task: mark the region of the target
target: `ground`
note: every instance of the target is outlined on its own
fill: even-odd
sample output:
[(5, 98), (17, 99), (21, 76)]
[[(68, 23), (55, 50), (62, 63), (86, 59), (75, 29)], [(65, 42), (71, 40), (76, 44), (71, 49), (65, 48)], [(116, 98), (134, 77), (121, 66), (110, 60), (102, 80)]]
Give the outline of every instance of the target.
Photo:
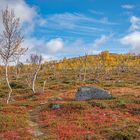
[[(70, 90), (62, 89), (60, 91), (52, 89), (48, 89), (47, 93), (39, 93), (33, 96), (31, 93), (15, 96), (15, 100), (8, 105), (3, 101), (0, 107), (1, 114), (0, 117), (0, 139), (5, 140), (17, 140), (24, 139), (28, 140), (33, 139), (58, 139), (62, 140), (69, 139), (76, 140), (87, 139), (91, 140), (98, 139), (109, 139), (114, 140), (116, 136), (119, 140), (124, 139), (133, 139), (139, 140), (140, 136), (140, 89), (139, 85), (135, 87), (107, 87), (108, 91), (110, 91), (114, 97), (113, 99), (105, 100), (99, 100), (77, 101), (74, 100), (75, 92), (77, 88), (74, 88)], [(62, 100), (47, 100), (53, 97), (61, 97)]]
[[(31, 71), (27, 66), (23, 67), (21, 71), (21, 74), (17, 80), (12, 74), (10, 77), (10, 82), (13, 89), (12, 97), (10, 103), (6, 105), (6, 101), (8, 93), (7, 87), (3, 79), (0, 85), (0, 140), (69, 140), (140, 140), (140, 76), (139, 67), (132, 67), (128, 69), (124, 69), (120, 71), (113, 68), (109, 71), (98, 71), (93, 74), (90, 68), (87, 73), (85, 81), (82, 80), (77, 77), (77, 71), (73, 71), (73, 69), (63, 69), (61, 70), (53, 69), (49, 66), (47, 67), (44, 65), (37, 77), (36, 85), (36, 89), (37, 93), (33, 94), (27, 86), (28, 86), (25, 75)], [(113, 98), (104, 100), (95, 99), (84, 101), (75, 101), (75, 94), (77, 90), (80, 86), (93, 86), (102, 88), (110, 92), (113, 96)], [(42, 89), (43, 81), (46, 77), (50, 77), (46, 83), (45, 91), (46, 92), (42, 93)], [(49, 68), (51, 70), (46, 72)]]

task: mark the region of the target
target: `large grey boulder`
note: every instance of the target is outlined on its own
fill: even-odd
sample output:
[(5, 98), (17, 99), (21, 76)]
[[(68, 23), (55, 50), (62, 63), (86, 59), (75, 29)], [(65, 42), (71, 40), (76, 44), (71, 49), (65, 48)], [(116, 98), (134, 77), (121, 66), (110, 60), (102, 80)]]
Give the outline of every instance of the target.
[(112, 98), (112, 95), (108, 92), (102, 89), (96, 87), (92, 87), (82, 86), (84, 87), (80, 87), (77, 92), (75, 96), (75, 99), (78, 101), (82, 100), (97, 99), (105, 99)]

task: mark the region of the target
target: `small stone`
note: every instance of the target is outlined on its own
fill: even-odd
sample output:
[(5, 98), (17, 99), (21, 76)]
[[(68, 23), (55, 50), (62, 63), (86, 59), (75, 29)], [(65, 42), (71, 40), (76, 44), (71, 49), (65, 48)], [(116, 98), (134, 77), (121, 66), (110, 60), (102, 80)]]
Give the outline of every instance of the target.
[(59, 104), (55, 104), (51, 103), (49, 106), (49, 108), (53, 110), (61, 108), (61, 105)]
[(38, 130), (34, 130), (31, 132), (33, 136), (38, 137), (44, 134), (44, 133)]
[(54, 104), (53, 106), (52, 104), (52, 109), (59, 109), (60, 107), (60, 105), (58, 104)]

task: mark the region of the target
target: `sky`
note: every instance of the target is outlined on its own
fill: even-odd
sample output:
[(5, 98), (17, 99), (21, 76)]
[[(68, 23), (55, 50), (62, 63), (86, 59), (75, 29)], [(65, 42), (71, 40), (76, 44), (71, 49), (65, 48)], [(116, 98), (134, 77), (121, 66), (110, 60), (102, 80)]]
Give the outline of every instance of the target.
[[(84, 55), (85, 53), (92, 54), (97, 54), (101, 52), (107, 50), (113, 53), (133, 53), (140, 54), (140, 0), (76, 0), (0, 0), (0, 10), (4, 9), (7, 5), (10, 8), (14, 9), (16, 17), (20, 17), (20, 21), (24, 37), (23, 47), (28, 47), (28, 51), (27, 56), (30, 53), (37, 53), (43, 55), (44, 59), (61, 59), (65, 57), (75, 57)], [(0, 18), (0, 33), (3, 27), (1, 17)]]

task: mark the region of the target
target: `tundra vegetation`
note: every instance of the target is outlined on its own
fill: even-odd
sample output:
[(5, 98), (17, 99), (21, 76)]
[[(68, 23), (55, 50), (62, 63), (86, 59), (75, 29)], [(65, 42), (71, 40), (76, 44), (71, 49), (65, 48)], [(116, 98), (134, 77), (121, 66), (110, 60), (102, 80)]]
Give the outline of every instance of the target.
[[(106, 51), (101, 52), (99, 55), (87, 55), (74, 58), (67, 58), (57, 61), (47, 61), (42, 63), (42, 56), (38, 54), (30, 54), (28, 61), (29, 63), (25, 64), (19, 63), (19, 58), (26, 50), (21, 47), (21, 43), (23, 38), (18, 29), (19, 25), (19, 19), (14, 16), (14, 12), (8, 9), (2, 11), (3, 15), (4, 32), (1, 33), (0, 44), (0, 58), (3, 63), (0, 67), (0, 139), (5, 140), (36, 139), (40, 139), (80, 140), (95, 140), (103, 139), (116, 140), (114, 139), (123, 140), (140, 140), (140, 56), (133, 54), (113, 54)], [(75, 94), (78, 87), (81, 86), (92, 86), (101, 87), (111, 92), (114, 98), (110, 99), (102, 100), (75, 101)], [(12, 62), (18, 62), (17, 65), (8, 65)]]

